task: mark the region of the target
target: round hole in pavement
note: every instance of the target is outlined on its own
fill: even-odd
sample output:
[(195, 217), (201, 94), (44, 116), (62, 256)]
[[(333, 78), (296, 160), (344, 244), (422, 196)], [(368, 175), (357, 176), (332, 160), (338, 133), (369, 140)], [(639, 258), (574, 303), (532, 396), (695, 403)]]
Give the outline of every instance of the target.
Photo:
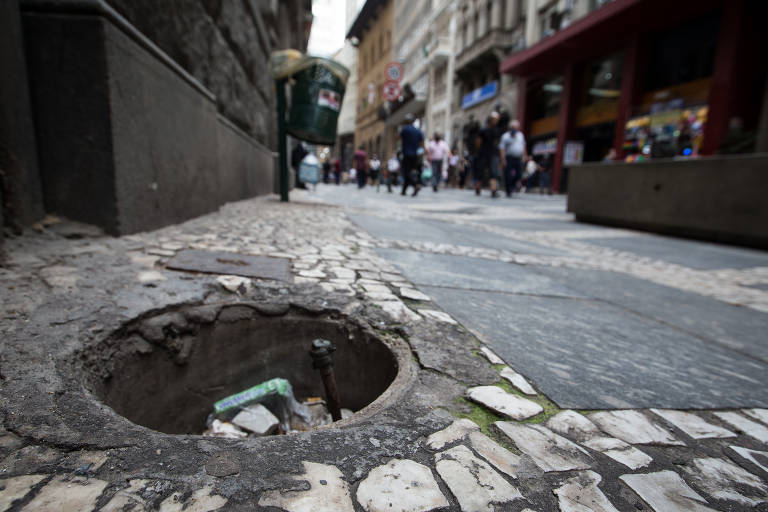
[(86, 387), (99, 399), (130, 421), (157, 431), (172, 434), (200, 434), (205, 428), (206, 419), (216, 401), (273, 378), (280, 377), (289, 380), (297, 399), (325, 396), (321, 376), (312, 366), (309, 351), (313, 338), (325, 338), (335, 343), (334, 368), (342, 407), (357, 412), (353, 417), (334, 424), (342, 426), (368, 416), (395, 400), (409, 378), (410, 358), (405, 341), (378, 337), (374, 331), (341, 315), (314, 315), (293, 310), (266, 309), (262, 306), (237, 304), (220, 306), (199, 306), (137, 319), (81, 353)]

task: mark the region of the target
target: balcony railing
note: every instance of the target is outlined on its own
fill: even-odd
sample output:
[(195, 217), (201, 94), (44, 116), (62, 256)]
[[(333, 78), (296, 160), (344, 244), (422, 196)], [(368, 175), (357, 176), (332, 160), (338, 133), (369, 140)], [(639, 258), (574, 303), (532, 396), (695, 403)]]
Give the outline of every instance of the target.
[(475, 40), (468, 46), (462, 49), (456, 59), (456, 69), (459, 71), (468, 65), (479, 56), (493, 50), (500, 50), (503, 55), (520, 45), (522, 34), (520, 30), (491, 29), (484, 34), (481, 38)]

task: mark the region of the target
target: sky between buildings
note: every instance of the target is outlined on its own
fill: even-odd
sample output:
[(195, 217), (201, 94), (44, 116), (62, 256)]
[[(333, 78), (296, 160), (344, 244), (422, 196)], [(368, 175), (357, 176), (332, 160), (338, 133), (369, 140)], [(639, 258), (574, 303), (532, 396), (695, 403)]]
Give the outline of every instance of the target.
[[(329, 57), (343, 46), (347, 28), (354, 21), (354, 17), (366, 0), (313, 0), (312, 9), (314, 18), (308, 46), (308, 54), (324, 57)], [(352, 13), (352, 18), (347, 20), (347, 11)], [(352, 8), (351, 11), (347, 8), (349, 3)]]

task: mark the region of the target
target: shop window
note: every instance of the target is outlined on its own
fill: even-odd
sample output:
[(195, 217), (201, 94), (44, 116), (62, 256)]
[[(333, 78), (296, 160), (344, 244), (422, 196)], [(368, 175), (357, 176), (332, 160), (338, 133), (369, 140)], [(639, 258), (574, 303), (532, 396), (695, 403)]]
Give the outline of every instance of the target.
[(621, 76), (623, 61), (623, 55), (616, 54), (605, 58), (590, 62), (586, 67), (584, 73), (584, 85), (582, 95), (582, 105), (587, 106), (605, 102), (605, 100), (616, 100), (619, 98), (621, 89)]
[(649, 66), (647, 75), (647, 90), (651, 91), (712, 76), (719, 24), (717, 19), (713, 17), (707, 17), (696, 20), (668, 31), (653, 34), (651, 38)]
[(533, 92), (533, 119), (539, 119), (559, 115), (563, 88), (563, 76), (556, 76), (546, 80), (535, 88)]

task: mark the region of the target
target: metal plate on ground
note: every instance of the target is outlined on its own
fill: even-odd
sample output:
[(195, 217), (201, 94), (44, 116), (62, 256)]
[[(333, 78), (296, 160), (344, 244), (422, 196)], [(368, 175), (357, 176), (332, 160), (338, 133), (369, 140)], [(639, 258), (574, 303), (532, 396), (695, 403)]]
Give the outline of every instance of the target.
[(231, 252), (211, 251), (191, 249), (179, 251), (167, 264), (166, 267), (175, 270), (219, 274), (227, 274), (247, 277), (279, 280), (289, 282), (291, 281), (290, 260), (286, 258), (281, 258), (247, 255)]

